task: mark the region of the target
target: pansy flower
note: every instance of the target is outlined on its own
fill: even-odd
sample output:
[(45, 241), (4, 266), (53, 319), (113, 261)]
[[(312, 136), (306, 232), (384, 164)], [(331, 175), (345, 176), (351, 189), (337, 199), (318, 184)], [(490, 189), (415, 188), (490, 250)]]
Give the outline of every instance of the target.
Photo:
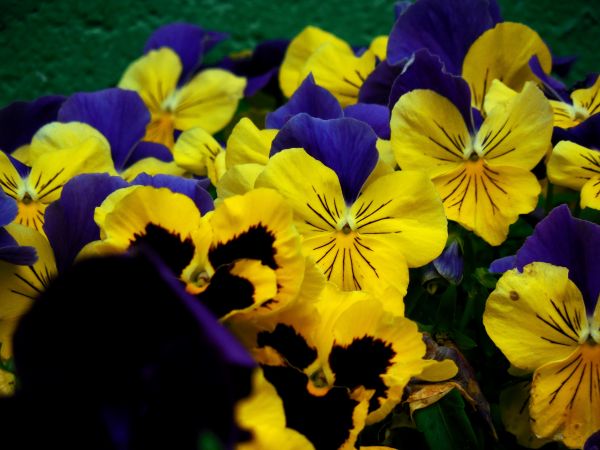
[(600, 226), (571, 217), (567, 206), (563, 205), (553, 211), (537, 225), (533, 234), (514, 257), (495, 262), (490, 269), (497, 271), (513, 267), (501, 277), (495, 290), (488, 299), (483, 319), (488, 334), (513, 365), (522, 370), (534, 373), (529, 403), (532, 429), (537, 436), (561, 441), (570, 448), (581, 448), (588, 437), (600, 427), (600, 357), (600, 287), (595, 264), (600, 247)]
[(441, 253), (447, 237), (446, 223), (438, 196), (426, 176), (418, 172), (404, 171), (373, 175), (379, 157), (376, 147), (377, 136), (368, 125), (352, 118), (321, 120), (301, 113), (287, 122), (273, 142), (272, 155), (264, 170), (256, 179), (256, 186), (277, 189), (293, 207), (296, 226), (303, 236), (303, 248), (317, 263), (327, 278), (345, 290), (380, 290), (392, 285), (404, 293), (408, 283), (408, 267), (421, 266), (432, 260)]
[[(524, 89), (505, 106), (500, 105), (491, 110), (480, 126), (476, 126), (471, 118), (468, 96), (456, 95), (461, 102), (457, 104), (432, 90), (418, 89), (404, 94), (395, 105), (392, 115), (392, 146), (399, 165), (402, 169), (421, 170), (429, 175), (442, 198), (448, 219), (456, 221), (466, 228), (473, 231), (492, 245), (500, 245), (507, 237), (509, 225), (515, 222), (520, 214), (528, 213), (535, 208), (541, 188), (531, 171), (544, 155), (550, 143), (552, 130), (552, 111), (543, 93), (530, 82)], [(449, 92), (457, 92), (453, 87)]]
[[(174, 133), (196, 127), (200, 127), (212, 134), (222, 129), (231, 119), (243, 94), (246, 83), (245, 79), (234, 75), (228, 71), (216, 68), (202, 70), (196, 74), (191, 75), (204, 51), (203, 35), (196, 26), (181, 26), (162, 30), (160, 34), (152, 35), (146, 47), (146, 54), (132, 63), (126, 70), (117, 86), (138, 92), (151, 114), (151, 120), (146, 130), (145, 140), (160, 143), (172, 150), (174, 142)], [(186, 46), (190, 43), (195, 44), (193, 52)]]

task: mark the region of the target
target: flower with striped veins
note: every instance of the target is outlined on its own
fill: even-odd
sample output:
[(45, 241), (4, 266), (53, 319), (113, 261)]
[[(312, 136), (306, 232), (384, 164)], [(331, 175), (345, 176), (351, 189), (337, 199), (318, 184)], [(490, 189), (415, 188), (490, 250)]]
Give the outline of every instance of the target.
[(573, 218), (565, 204), (554, 210), (537, 225), (532, 235), (514, 257), (505, 258), (494, 263), (490, 270), (499, 271), (514, 267), (504, 273), (487, 301), (483, 321), (488, 334), (513, 365), (522, 370), (534, 373), (529, 403), (532, 430), (538, 437), (559, 440), (571, 448), (581, 448), (588, 437), (600, 427), (600, 351), (600, 280), (597, 276), (597, 256), (600, 249), (600, 225)]
[(442, 252), (447, 236), (447, 224), (439, 197), (433, 186), (424, 174), (412, 171), (374, 173), (379, 157), (376, 147), (377, 136), (367, 124), (350, 118), (323, 120), (300, 114), (288, 121), (273, 142), (272, 155), (264, 170), (257, 178), (256, 186), (276, 188), (292, 206), (296, 226), (303, 237), (304, 252), (314, 259), (327, 278), (344, 290), (366, 290), (382, 291), (390, 284), (404, 294), (408, 284), (408, 267), (418, 267), (432, 260)]
[(573, 90), (570, 95), (570, 99), (552, 100), (550, 102), (554, 110), (555, 122), (555, 126), (562, 128), (571, 128), (580, 124), (592, 116), (600, 112), (600, 76), (598, 76), (591, 86), (579, 89)]
[(544, 155), (549, 146), (552, 132), (552, 110), (542, 92), (532, 83), (527, 83), (522, 91), (505, 105), (500, 105), (491, 110), (477, 130), (469, 117), (446, 98), (431, 90), (414, 90), (402, 96), (393, 109), (391, 122), (392, 146), (399, 166), (405, 170), (421, 170), (429, 175), (442, 198), (448, 219), (456, 221), (466, 228), (475, 232), (491, 245), (500, 245), (507, 237), (509, 225), (515, 222), (520, 214), (528, 213), (535, 208), (541, 188), (539, 183), (531, 171)]
[(62, 188), (66, 182), (77, 175), (85, 173), (104, 172), (114, 173), (114, 167), (108, 142), (99, 132), (87, 125), (79, 122), (63, 123), (53, 122), (41, 128), (34, 136), (27, 150), (27, 167), (0, 151), (0, 185), (5, 193), (17, 201), (18, 213), (14, 222), (34, 228), (41, 232), (44, 221), (44, 213), (47, 206), (60, 198)]

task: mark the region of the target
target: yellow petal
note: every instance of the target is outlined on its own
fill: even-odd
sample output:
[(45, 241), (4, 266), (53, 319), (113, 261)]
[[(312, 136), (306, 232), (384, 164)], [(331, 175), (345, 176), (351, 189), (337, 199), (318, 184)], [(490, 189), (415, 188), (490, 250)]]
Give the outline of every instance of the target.
[(587, 319), (582, 295), (573, 282), (568, 279), (568, 269), (541, 262), (536, 262), (525, 266), (521, 274), (515, 269), (505, 273), (499, 280), (496, 288), (488, 298), (483, 318), (483, 322), (487, 332), (494, 342), (514, 365), (521, 369), (533, 371), (544, 364), (566, 358), (575, 350), (587, 332)]
[(472, 44), (464, 59), (462, 69), (462, 75), (471, 87), (472, 97), (472, 104), (477, 108), (482, 109), (484, 97), (493, 80), (498, 79), (511, 88), (517, 91), (521, 90), (526, 81), (537, 81), (537, 77), (533, 73), (529, 67), (529, 60), (536, 55), (544, 72), (549, 74), (552, 66), (552, 57), (548, 48), (538, 34), (530, 28), (520, 23), (500, 22), (493, 28), (486, 31)]
[(600, 112), (600, 75), (591, 87), (588, 88), (575, 90), (571, 95), (573, 101), (573, 105), (582, 109), (583, 117), (581, 118), (585, 118), (597, 113)]
[(576, 348), (567, 358), (560, 360), (558, 357), (536, 370), (531, 391), (530, 414), (534, 421), (532, 427), (534, 432), (539, 436), (562, 441), (568, 448), (582, 448), (588, 437), (600, 428), (600, 361), (600, 346), (596, 344), (584, 344)]
[(507, 86), (500, 80), (496, 79), (492, 81), (491, 85), (486, 94), (484, 100), (484, 111), (487, 116), (496, 106), (504, 105), (508, 104), (510, 100), (518, 94), (515, 90)]
[(221, 69), (206, 69), (199, 73), (189, 82), (175, 92), (169, 104), (173, 112), (174, 127), (179, 130), (186, 130), (196, 127), (202, 128), (209, 133), (214, 133), (224, 128), (233, 116), (237, 108), (239, 100), (243, 97), (247, 79), (236, 76), (229, 72)]
[(458, 368), (454, 362), (450, 359), (446, 359), (441, 361), (433, 360), (425, 360), (423, 370), (417, 377), (422, 380), (430, 382), (440, 382), (454, 377), (458, 372)]
[(553, 127), (553, 113), (548, 101), (540, 90), (532, 83), (527, 83), (522, 91), (511, 99), (504, 105), (492, 109), (478, 131), (474, 146), (478, 155), (484, 158), (490, 167), (499, 166), (510, 166), (530, 171), (542, 158), (550, 146)]
[(216, 186), (218, 199), (214, 202), (216, 204), (223, 199), (236, 195), (242, 195), (253, 189), (257, 178), (264, 169), (264, 166), (257, 164), (239, 164), (226, 171), (219, 180)]
[(121, 177), (127, 181), (131, 182), (140, 174), (144, 173), (152, 176), (162, 174), (178, 176), (189, 176), (189, 173), (183, 168), (177, 165), (174, 161), (166, 162), (153, 157), (148, 157), (135, 162), (135, 163), (128, 167), (120, 173)]
[(278, 131), (269, 129), (263, 130), (258, 129), (250, 119), (246, 118), (242, 118), (234, 127), (227, 141), (226, 150), (226, 167), (231, 169), (234, 165), (252, 163), (266, 165), (269, 158), (270, 149), (273, 140)]
[(350, 46), (345, 42), (332, 34), (314, 26), (307, 26), (303, 31), (293, 38), (288, 47), (279, 71), (279, 80), (281, 89), (285, 96), (290, 97), (300, 85), (303, 80), (301, 73), (306, 62), (311, 55), (322, 45), (326, 43), (331, 43), (337, 48), (342, 50), (351, 51)]
[(16, 383), (16, 379), (13, 373), (0, 369), (0, 398), (13, 395), (15, 391)]
[(446, 98), (430, 90), (414, 90), (402, 96), (393, 108), (391, 122), (391, 145), (400, 168), (404, 170), (424, 170), (432, 177), (453, 171), (462, 163), (470, 151), (471, 143), (471, 138), (464, 120), (456, 107)]
[(207, 176), (209, 161), (214, 161), (217, 156), (223, 151), (221, 145), (207, 132), (201, 128), (192, 128), (182, 133), (177, 140), (173, 149), (173, 156), (176, 164), (195, 175), (202, 176)]
[(374, 53), (377, 58), (381, 61), (385, 60), (387, 55), (388, 35), (381, 35), (383, 36), (378, 36), (372, 40), (369, 47), (370, 51)]

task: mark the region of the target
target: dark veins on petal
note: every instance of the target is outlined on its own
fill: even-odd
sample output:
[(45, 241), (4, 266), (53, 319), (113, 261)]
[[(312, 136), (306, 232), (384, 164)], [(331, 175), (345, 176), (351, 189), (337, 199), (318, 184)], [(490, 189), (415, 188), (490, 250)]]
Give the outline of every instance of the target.
[(209, 251), (209, 259), (212, 266), (217, 268), (223, 265), (230, 264), (239, 259), (251, 259), (260, 260), (262, 264), (267, 266), (274, 270), (278, 268), (275, 258), (276, 250), (273, 245), (275, 241), (275, 236), (267, 227), (261, 224), (252, 225), (252, 226), (232, 239), (224, 243), (220, 243), (213, 247)]
[(173, 233), (153, 223), (149, 223), (141, 234), (134, 234), (134, 239), (131, 240), (130, 249), (138, 247), (149, 248), (156, 253), (175, 275), (180, 275), (182, 271), (190, 262), (194, 253), (194, 246), (192, 241), (189, 237), (183, 241), (178, 233)]
[(391, 365), (391, 360), (396, 354), (391, 344), (371, 336), (366, 336), (355, 339), (347, 346), (334, 345), (330, 354), (329, 361), (331, 368), (335, 374), (335, 384), (353, 389), (359, 386), (376, 390), (375, 395), (370, 399), (369, 411), (373, 411), (379, 407), (378, 398), (384, 397), (387, 389), (381, 377)]
[(275, 349), (280, 355), (284, 357), (291, 366), (298, 369), (303, 369), (309, 366), (317, 357), (317, 353), (315, 349), (309, 346), (304, 337), (297, 333), (292, 326), (282, 324), (278, 324), (272, 332), (263, 331), (258, 334), (257, 339), (258, 347), (262, 347), (269, 346)]
[(306, 389), (308, 379), (306, 375), (291, 367), (280, 367), (264, 366), (263, 368), (266, 379), (273, 384), (283, 402), (287, 426), (299, 432), (312, 442), (316, 449), (323, 450), (337, 450), (350, 438), (350, 431), (354, 428), (353, 417), (354, 410), (359, 403), (349, 397), (349, 392), (345, 389), (331, 389), (326, 395), (319, 397), (311, 395)]
[(232, 311), (245, 309), (254, 303), (254, 286), (249, 280), (232, 274), (228, 271), (234, 266), (221, 266), (214, 274), (206, 290), (196, 296), (202, 301), (202, 303), (206, 306), (219, 318), (224, 316)]

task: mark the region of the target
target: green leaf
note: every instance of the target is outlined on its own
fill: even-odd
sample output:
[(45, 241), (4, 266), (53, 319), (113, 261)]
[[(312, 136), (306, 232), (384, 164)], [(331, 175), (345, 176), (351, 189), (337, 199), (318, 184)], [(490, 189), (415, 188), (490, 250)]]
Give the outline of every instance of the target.
[(476, 436), (468, 418), (464, 410), (464, 403), (458, 391), (454, 389), (435, 404), (423, 409), (415, 411), (413, 417), (418, 430), (423, 433), (430, 450), (474, 450), (479, 448)]
[(437, 311), (435, 324), (437, 330), (443, 330), (447, 331), (452, 329), (456, 308), (457, 289), (455, 285), (449, 285), (443, 295), (441, 296)]
[(223, 446), (219, 439), (213, 433), (209, 431), (205, 431), (199, 436), (197, 448), (199, 450), (224, 450)]
[(485, 287), (489, 289), (495, 289), (497, 282), (497, 278), (492, 274), (484, 267), (479, 267), (474, 271), (474, 276), (479, 283)]

